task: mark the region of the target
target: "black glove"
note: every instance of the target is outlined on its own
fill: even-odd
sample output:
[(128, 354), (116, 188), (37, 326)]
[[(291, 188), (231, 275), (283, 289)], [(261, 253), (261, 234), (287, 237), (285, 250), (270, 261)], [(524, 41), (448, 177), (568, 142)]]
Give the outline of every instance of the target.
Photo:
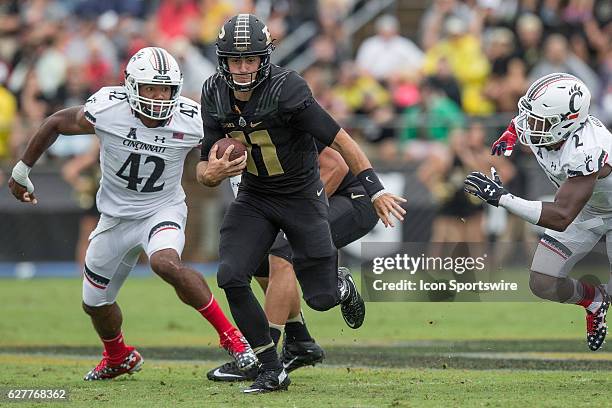
[(471, 172), (466, 178), (464, 182), (465, 186), (464, 191), (471, 194), (496, 207), (499, 205), (499, 201), (502, 195), (510, 193), (503, 187), (501, 180), (494, 167), (491, 167), (491, 173), (492, 179), (480, 172)]

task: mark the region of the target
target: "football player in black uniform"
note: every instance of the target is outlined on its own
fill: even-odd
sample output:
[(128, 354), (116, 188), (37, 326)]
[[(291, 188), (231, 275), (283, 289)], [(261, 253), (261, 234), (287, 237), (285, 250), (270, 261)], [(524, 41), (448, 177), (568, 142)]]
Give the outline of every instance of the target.
[[(197, 170), (198, 179), (203, 185), (216, 186), (227, 177), (239, 174), (246, 167), (237, 198), (230, 206), (223, 221), (220, 233), (220, 263), (217, 277), (218, 285), (224, 289), (235, 321), (257, 353), (261, 366), (257, 379), (244, 393), (256, 393), (286, 389), (290, 381), (278, 358), (266, 316), (250, 288), (250, 280), (281, 229), (286, 235), (293, 251), (292, 262), (306, 302), (314, 310), (325, 311), (339, 304), (344, 318), (351, 329), (361, 327), (365, 314), (365, 305), (348, 270), (337, 268), (337, 252), (332, 241), (328, 218), (328, 203), (318, 169), (315, 139), (339, 152), (365, 189), (379, 217), (386, 226), (393, 226), (391, 215), (402, 221), (405, 211), (400, 204), (404, 199), (385, 191), (369, 161), (357, 144), (314, 99), (305, 81), (296, 72), (270, 64), (273, 42), (266, 25), (253, 15), (241, 14), (230, 19), (221, 29), (217, 42), (218, 72), (204, 83), (202, 94), (202, 113), (204, 132), (201, 161)], [(248, 155), (229, 162), (230, 146), (221, 159), (217, 159), (215, 141), (227, 136), (241, 140), (247, 147)]]
[[(269, 322), (271, 338), (277, 345), (284, 329), (284, 335), (281, 362), (288, 373), (298, 368), (322, 362), (325, 356), (323, 349), (317, 344), (310, 334), (302, 316), (300, 299), (292, 264), (292, 251), (284, 233), (280, 231), (269, 253), (255, 273), (254, 276), (266, 294), (264, 309)], [(372, 230), (379, 220), (367, 193), (359, 181), (349, 170), (347, 165), (338, 152), (315, 140), (319, 154), (319, 166), (321, 178), (325, 186), (325, 192), (329, 199), (329, 220), (334, 246), (339, 249), (362, 237)], [(236, 362), (228, 362), (207, 372), (207, 378), (214, 381), (239, 381), (254, 380), (257, 375), (257, 368), (252, 368), (245, 371), (238, 369)]]

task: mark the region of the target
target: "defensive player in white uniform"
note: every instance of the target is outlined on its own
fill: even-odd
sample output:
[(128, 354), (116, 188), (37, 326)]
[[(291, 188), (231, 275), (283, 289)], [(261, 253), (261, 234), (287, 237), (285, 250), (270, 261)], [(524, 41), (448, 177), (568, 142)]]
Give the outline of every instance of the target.
[(537, 297), (558, 302), (581, 305), (586, 309), (588, 347), (595, 352), (601, 347), (607, 333), (606, 314), (610, 304), (609, 295), (612, 283), (599, 286), (569, 278), (568, 274), (572, 267), (590, 251), (602, 236), (606, 235), (608, 255), (612, 263), (612, 182), (610, 156), (612, 149), (612, 135), (599, 120), (588, 114), (591, 95), (584, 83), (574, 76), (563, 73), (555, 73), (542, 77), (533, 83), (518, 104), (519, 112), (502, 136), (494, 143), (492, 153), (510, 155), (517, 140), (530, 147), (540, 165), (550, 180), (558, 189), (553, 202), (528, 201), (510, 194), (503, 186), (494, 169), (491, 178), (474, 171), (465, 179), (466, 191), (495, 206), (500, 206), (530, 222), (547, 228), (535, 252), (531, 267), (530, 288)]
[(115, 300), (119, 290), (143, 251), (148, 255), (153, 271), (174, 287), (179, 298), (202, 314), (218, 330), (221, 345), (233, 356), (240, 367), (246, 369), (256, 364), (257, 359), (244, 337), (226, 318), (200, 274), (183, 264), (180, 257), (185, 243), (184, 231), (187, 212), (181, 180), (185, 158), (189, 151), (200, 144), (202, 137), (202, 123), (199, 104), (180, 95), (183, 78), (178, 64), (168, 52), (161, 48), (150, 47), (139, 50), (128, 62), (124, 86), (104, 87), (88, 99), (85, 105), (61, 110), (46, 119), (31, 140), (22, 159), (13, 170), (10, 188), (16, 199), (36, 204), (33, 185), (29, 178), (29, 172), (37, 160), (59, 135), (96, 134), (100, 140), (102, 177), (97, 195), (97, 205), (101, 213), (100, 223), (91, 235), (85, 261), (83, 285), (83, 305), (104, 345), (103, 357), (100, 363), (85, 376), (85, 380), (107, 379), (140, 370), (143, 360), (135, 348), (126, 345), (121, 331), (122, 317), (120, 309)]

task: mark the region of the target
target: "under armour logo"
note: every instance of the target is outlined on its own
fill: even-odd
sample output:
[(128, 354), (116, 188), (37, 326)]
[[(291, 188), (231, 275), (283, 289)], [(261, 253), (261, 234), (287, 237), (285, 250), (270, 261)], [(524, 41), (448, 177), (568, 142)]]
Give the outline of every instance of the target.
[(158, 142), (165, 143), (165, 137), (163, 137), (155, 136), (155, 142)]
[(496, 189), (492, 189), (490, 185), (489, 186), (488, 184), (484, 190), (485, 193), (489, 193), (489, 196), (493, 196), (494, 192), (495, 194)]
[(135, 140), (137, 139), (136, 134), (136, 128), (131, 128), (127, 136), (125, 136), (129, 139)]

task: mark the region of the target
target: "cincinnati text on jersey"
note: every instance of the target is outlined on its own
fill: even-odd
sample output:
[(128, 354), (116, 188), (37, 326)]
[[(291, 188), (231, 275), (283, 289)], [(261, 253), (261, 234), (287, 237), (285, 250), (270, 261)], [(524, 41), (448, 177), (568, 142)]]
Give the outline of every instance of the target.
[(123, 145), (129, 147), (133, 148), (137, 151), (140, 150), (149, 151), (157, 153), (164, 153), (167, 147), (151, 145), (137, 140), (125, 139), (123, 141)]

